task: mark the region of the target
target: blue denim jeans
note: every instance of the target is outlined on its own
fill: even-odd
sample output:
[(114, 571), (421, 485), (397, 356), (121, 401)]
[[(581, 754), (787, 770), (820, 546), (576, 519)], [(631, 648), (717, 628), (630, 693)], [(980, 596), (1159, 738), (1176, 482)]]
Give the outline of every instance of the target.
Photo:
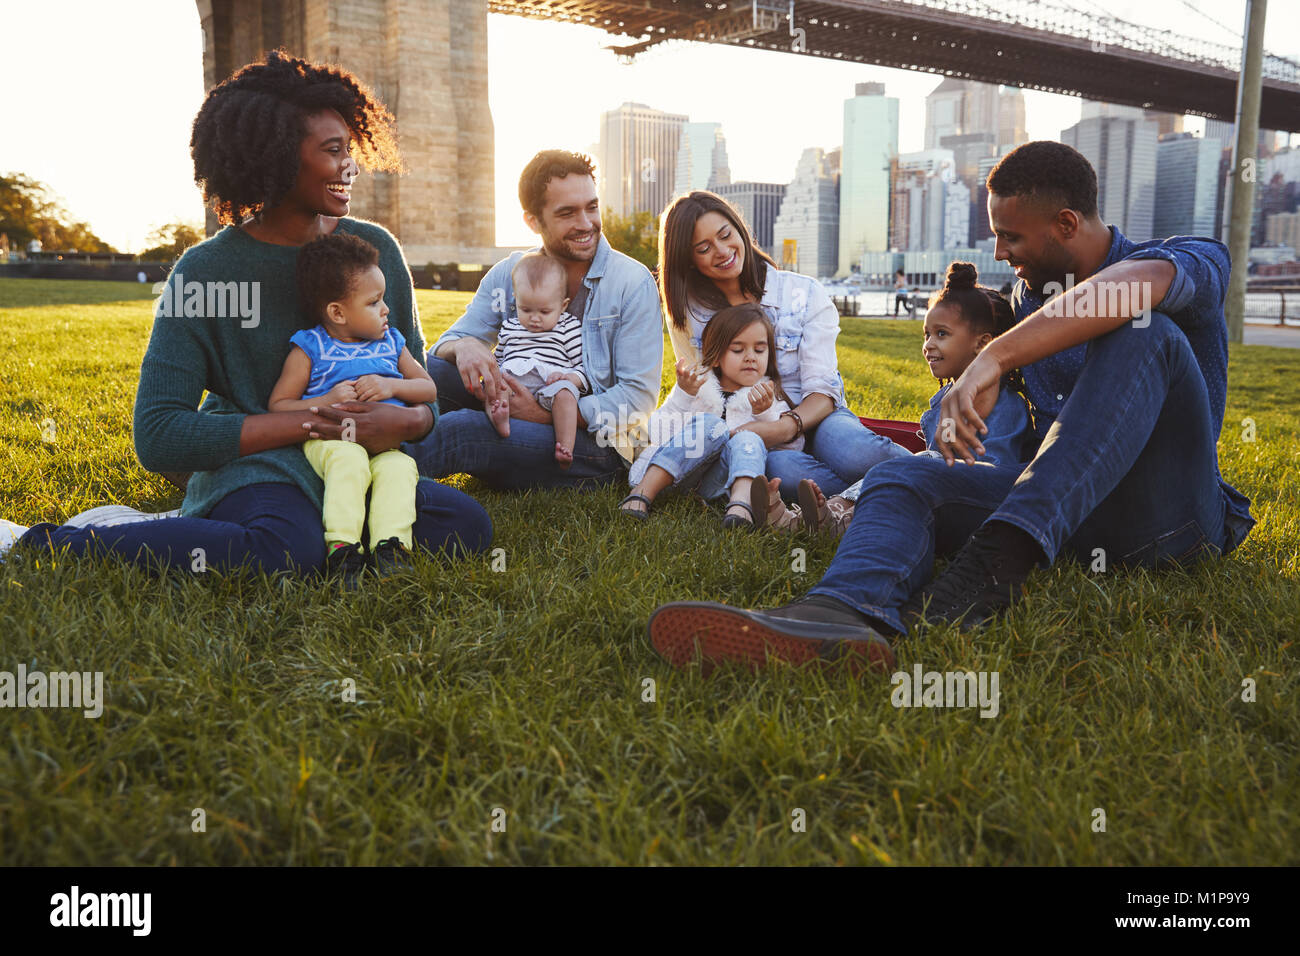
[(1062, 554), (1088, 562), (1104, 555), (1106, 566), (1158, 567), (1229, 552), (1244, 539), (1252, 523), (1229, 517), (1218, 471), (1215, 429), (1202, 373), (1183, 334), (1164, 314), (1152, 313), (1150, 326), (1139, 328), (1129, 322), (1089, 343), (1081, 374), (1033, 460), (1006, 466), (953, 464), (919, 455), (880, 465), (867, 475), (853, 518), (828, 571), (812, 592), (828, 595), (857, 608), (891, 630), (905, 632), (897, 609), (930, 579), (934, 557), (954, 553), (985, 520), (1000, 520), (1021, 528), (1039, 543), (1049, 564)]
[(741, 431), (729, 437), (726, 423), (716, 415), (696, 414), (687, 419), (683, 428), (654, 452), (649, 463), (661, 467), (674, 478), (672, 489), (678, 491), (696, 490), (706, 501), (729, 498), (732, 485), (738, 478), (753, 478), (764, 474), (768, 452), (762, 439), (751, 431)]
[(626, 465), (614, 447), (600, 447), (590, 433), (580, 426), (576, 435), (571, 468), (561, 469), (555, 459), (556, 436), (552, 426), (511, 418), (509, 437), (501, 437), (483, 411), (483, 403), (467, 392), (456, 365), (430, 356), (427, 368), (438, 389), (439, 419), (432, 431), (422, 440), (403, 444), (402, 449), (416, 461), (421, 476), (437, 479), (460, 473), (471, 474), (493, 489), (508, 490), (548, 487), (578, 488), (607, 484), (626, 476)]
[(799, 481), (804, 478), (812, 478), (827, 497), (839, 493), (880, 463), (896, 458), (911, 457), (911, 452), (887, 438), (870, 430), (848, 408), (838, 408), (819, 424), (805, 433), (805, 449), (800, 451), (778, 449), (768, 453), (767, 475), (781, 479), (780, 493), (787, 502), (795, 500)]
[[(72, 554), (113, 555), (145, 565), (191, 571), (196, 560), (195, 549), (202, 549), (204, 566), (217, 571), (245, 566), (253, 570), (305, 572), (324, 566), (325, 544), (321, 513), (300, 489), (288, 483), (257, 483), (238, 489), (221, 500), (206, 517), (155, 519), (100, 529), (38, 524), (25, 533), (15, 547), (68, 547)], [(416, 491), (416, 518), (413, 528), (414, 545), (433, 551), (467, 554), (485, 551), (492, 541), (492, 526), (485, 510), (472, 498), (458, 490), (429, 481), (419, 481)]]

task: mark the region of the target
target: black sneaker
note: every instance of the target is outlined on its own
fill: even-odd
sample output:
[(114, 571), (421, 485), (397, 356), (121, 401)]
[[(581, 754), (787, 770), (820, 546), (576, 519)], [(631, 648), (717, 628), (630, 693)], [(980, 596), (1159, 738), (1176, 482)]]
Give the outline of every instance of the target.
[(674, 666), (686, 666), (698, 656), (706, 675), (721, 661), (737, 662), (756, 670), (773, 658), (796, 664), (818, 661), (825, 663), (844, 662), (855, 676), (868, 669), (887, 674), (895, 665), (890, 643), (853, 609), (834, 600), (814, 595), (781, 607), (762, 611), (745, 610), (711, 602), (678, 602), (662, 605), (652, 614), (647, 630), (654, 649)]
[(358, 580), (367, 567), (367, 562), (360, 543), (333, 546), (327, 555), (325, 568), (327, 576), (339, 579), (345, 589), (354, 590), (357, 586)]
[(372, 567), (378, 578), (413, 571), (413, 566), (410, 561), (411, 554), (398, 537), (391, 537), (380, 542), (372, 551)]
[(908, 629), (923, 618), (931, 623), (954, 622), (963, 630), (981, 626), (1021, 598), (1025, 581), (1035, 562), (1034, 550), (1041, 557), (1041, 549), (1020, 529), (1002, 522), (990, 522), (980, 527), (948, 564), (943, 572), (905, 602), (899, 613)]

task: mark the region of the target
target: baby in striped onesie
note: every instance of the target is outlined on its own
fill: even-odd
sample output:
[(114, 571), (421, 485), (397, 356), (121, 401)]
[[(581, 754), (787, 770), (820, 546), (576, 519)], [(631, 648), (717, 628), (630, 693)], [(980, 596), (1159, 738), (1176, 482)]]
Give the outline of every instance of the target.
[[(516, 310), (502, 322), (495, 351), (498, 366), (532, 394), (542, 407), (552, 412), (556, 439), (555, 458), (562, 470), (571, 467), (577, 426), (578, 398), (590, 388), (582, 369), (581, 319), (566, 312), (566, 273), (559, 261), (540, 252), (530, 252), (521, 257), (512, 270)], [(509, 436), (509, 398), (501, 398), (484, 406), (487, 414), (500, 436)]]

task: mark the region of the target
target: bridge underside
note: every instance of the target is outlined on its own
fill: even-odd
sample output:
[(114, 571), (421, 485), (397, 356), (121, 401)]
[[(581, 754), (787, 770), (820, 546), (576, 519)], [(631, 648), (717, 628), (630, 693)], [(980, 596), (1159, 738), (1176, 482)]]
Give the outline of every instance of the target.
[[(630, 56), (666, 40), (722, 43), (965, 78), (1165, 111), (1234, 120), (1237, 72), (1226, 67), (1167, 56), (1157, 51), (1130, 49), (1098, 39), (1063, 35), (1041, 26), (997, 22), (934, 8), (859, 0), (796, 0), (792, 23), (783, 4), (759, 3), (771, 10), (765, 22), (753, 16), (750, 3), (715, 4), (701, 0), (488, 0), (490, 12), (577, 23), (635, 40), (614, 50)], [(1264, 78), (1259, 127), (1300, 133), (1300, 84)]]

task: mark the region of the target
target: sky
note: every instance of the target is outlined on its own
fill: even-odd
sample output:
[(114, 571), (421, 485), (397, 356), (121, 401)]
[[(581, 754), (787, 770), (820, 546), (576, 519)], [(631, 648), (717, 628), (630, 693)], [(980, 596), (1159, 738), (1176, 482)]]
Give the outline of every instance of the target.
[[(191, 0), (56, 1), (0, 0), (0, 59), (7, 80), (0, 101), (0, 173), (22, 172), (49, 185), (70, 212), (119, 249), (139, 251), (151, 229), (175, 221), (201, 222), (203, 205), (193, 181), (188, 147), (191, 123), (203, 99), (201, 31), (196, 6)], [(588, 151), (597, 140), (600, 114), (627, 101), (723, 124), (733, 180), (789, 182), (804, 147), (841, 145), (842, 104), (858, 82), (884, 81), (887, 95), (900, 98), (900, 152), (922, 149), (925, 95), (940, 83), (940, 76), (712, 44), (667, 43), (648, 51), (626, 66), (604, 47), (620, 40), (592, 28), (506, 16), (489, 15), (489, 95), (495, 130), (497, 245), (531, 244), (517, 207), (517, 174), (537, 149), (554, 147)], [(1060, 4), (1154, 26), (1169, 22), (1180, 34), (1239, 45), (1246, 0), (1054, 0)], [(1080, 100), (1030, 91), (1025, 93), (1029, 137), (1053, 139), (1079, 118)], [(1264, 47), (1270, 52), (1300, 58), (1300, 0), (1275, 0), (1269, 6)], [(1201, 121), (1189, 118), (1186, 129), (1200, 130)]]

